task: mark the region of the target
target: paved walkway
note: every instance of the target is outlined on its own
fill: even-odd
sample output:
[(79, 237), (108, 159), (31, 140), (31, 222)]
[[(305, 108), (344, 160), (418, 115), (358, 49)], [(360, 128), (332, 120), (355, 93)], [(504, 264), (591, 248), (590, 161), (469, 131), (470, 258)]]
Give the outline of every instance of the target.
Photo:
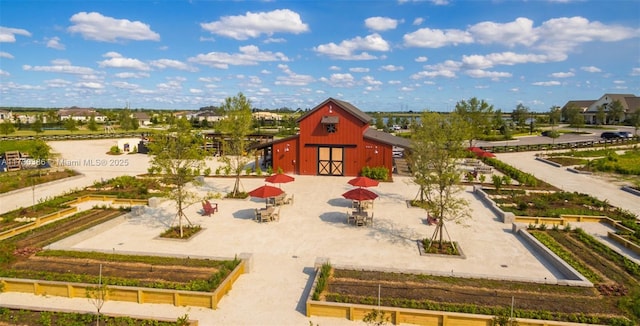
[[(175, 209), (169, 201), (156, 208), (147, 208), (143, 214), (107, 228), (95, 228), (55, 245), (80, 250), (97, 250), (126, 253), (155, 253), (230, 258), (243, 253), (252, 253), (253, 263), (251, 272), (240, 277), (229, 294), (222, 300), (218, 310), (150, 304), (142, 305), (108, 301), (102, 311), (137, 316), (155, 316), (175, 319), (185, 314), (200, 321), (200, 325), (304, 325), (311, 322), (321, 325), (355, 325), (364, 323), (332, 318), (305, 317), (304, 304), (309, 291), (314, 263), (318, 257), (328, 257), (334, 265), (350, 265), (366, 268), (403, 269), (450, 274), (457, 276), (480, 276), (511, 279), (524, 278), (552, 282), (560, 275), (530, 251), (526, 244), (510, 232), (510, 226), (499, 222), (494, 214), (467, 190), (460, 194), (471, 203), (472, 217), (463, 224), (448, 223), (447, 230), (453, 240), (458, 241), (467, 259), (418, 256), (416, 240), (432, 235), (434, 227), (423, 224), (424, 210), (407, 207), (406, 200), (416, 197), (417, 189), (408, 178), (398, 177), (391, 183), (382, 183), (372, 190), (381, 196), (374, 203), (374, 226), (358, 227), (346, 224), (346, 214), (351, 203), (340, 196), (352, 187), (347, 184), (349, 177), (329, 177), (297, 176), (294, 182), (282, 185), (283, 190), (295, 195), (295, 204), (282, 207), (280, 222), (256, 223), (253, 219), (253, 210), (264, 205), (264, 200), (218, 200), (219, 212), (210, 217), (199, 216), (200, 205), (191, 206), (186, 212), (192, 222), (203, 226), (203, 232), (187, 242), (161, 240), (156, 237), (174, 221)], [(69, 299), (12, 293), (1, 293), (0, 305), (42, 306), (93, 311), (94, 307), (85, 299)], [(230, 178), (207, 178), (207, 185), (193, 189), (201, 193), (226, 193), (230, 191), (234, 180)], [(57, 146), (65, 156), (81, 148), (88, 153), (104, 151), (103, 147), (74, 142), (73, 147), (63, 143)], [(242, 179), (243, 188), (248, 191), (264, 184), (264, 179)], [(147, 171), (141, 160), (128, 172)], [(19, 201), (19, 194), (1, 199)], [(58, 191), (64, 191), (65, 185), (57, 184)], [(545, 164), (544, 169), (560, 171)], [(139, 155), (130, 155), (133, 161)]]

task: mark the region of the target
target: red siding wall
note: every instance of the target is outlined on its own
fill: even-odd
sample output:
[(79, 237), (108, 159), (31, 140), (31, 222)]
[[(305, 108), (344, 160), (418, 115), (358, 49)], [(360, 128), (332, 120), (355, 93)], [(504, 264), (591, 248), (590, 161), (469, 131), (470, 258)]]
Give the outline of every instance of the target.
[[(325, 146), (344, 146), (343, 171), (344, 176), (357, 176), (364, 166), (374, 167), (379, 166), (386, 166), (390, 172), (389, 176), (391, 179), (392, 165), (392, 149), (390, 145), (364, 140), (363, 134), (368, 125), (330, 101), (299, 122), (300, 134), (298, 139), (294, 139), (273, 145), (273, 160), (274, 172), (280, 166), (285, 173), (295, 173), (303, 175), (318, 175), (318, 145)], [(321, 121), (323, 116), (339, 116), (336, 133), (328, 133)], [(289, 144), (289, 152), (284, 150)]]

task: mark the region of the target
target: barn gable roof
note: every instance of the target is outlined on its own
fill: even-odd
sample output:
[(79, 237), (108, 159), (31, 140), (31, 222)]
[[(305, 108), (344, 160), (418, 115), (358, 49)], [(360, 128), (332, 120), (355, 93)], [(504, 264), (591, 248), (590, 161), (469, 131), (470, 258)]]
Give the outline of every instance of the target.
[(298, 123), (314, 113), (314, 112), (318, 110), (330, 102), (334, 103), (347, 112), (357, 118), (365, 124), (369, 124), (372, 119), (371, 117), (350, 103), (332, 98), (328, 98), (328, 99), (324, 101), (296, 120)]

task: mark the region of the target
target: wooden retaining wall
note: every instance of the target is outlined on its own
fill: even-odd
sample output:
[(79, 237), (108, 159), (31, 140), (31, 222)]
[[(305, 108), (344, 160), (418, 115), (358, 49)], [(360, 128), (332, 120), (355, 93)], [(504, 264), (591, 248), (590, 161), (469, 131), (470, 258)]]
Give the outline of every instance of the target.
[(621, 236), (617, 234), (611, 232), (607, 232), (607, 237), (627, 248), (637, 254), (640, 255), (640, 246), (637, 244), (628, 240)]
[[(24, 224), (8, 230), (0, 232), (0, 241), (37, 228), (44, 224), (72, 215), (78, 212), (78, 208), (72, 206), (37, 218), (34, 222)], [(76, 205), (88, 201), (104, 201), (111, 202), (111, 205), (127, 206), (148, 205), (148, 199), (137, 199), (117, 198), (116, 196), (106, 195), (85, 195), (61, 204), (67, 206)]]
[[(365, 316), (375, 310), (384, 311), (384, 315), (390, 317), (389, 322), (394, 325), (404, 324), (449, 326), (492, 326), (494, 316), (427, 310), (394, 307), (367, 305), (348, 303), (339, 303), (311, 300), (316, 287), (320, 272), (320, 268), (316, 266), (314, 281), (310, 292), (306, 302), (306, 317), (312, 316), (340, 318), (356, 321), (363, 320)], [(586, 324), (551, 321), (519, 318), (515, 318), (520, 326), (558, 326), (563, 325), (567, 326), (588, 325)]]
[[(106, 301), (118, 301), (140, 303), (140, 304), (147, 303), (170, 304), (176, 306), (192, 306), (216, 309), (219, 301), (232, 289), (233, 284), (246, 269), (246, 260), (241, 260), (239, 264), (218, 287), (214, 292), (201, 292), (177, 290), (158, 289), (137, 287), (115, 286), (108, 286), (108, 293)], [(18, 292), (38, 295), (57, 296), (71, 298), (86, 298), (86, 289), (97, 286), (92, 284), (23, 279), (0, 278), (0, 283), (4, 292)]]

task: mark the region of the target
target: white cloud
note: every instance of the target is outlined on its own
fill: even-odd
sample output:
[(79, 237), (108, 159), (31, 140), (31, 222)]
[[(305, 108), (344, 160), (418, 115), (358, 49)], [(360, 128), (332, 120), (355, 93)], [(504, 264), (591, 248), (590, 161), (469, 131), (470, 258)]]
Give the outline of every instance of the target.
[(30, 38), (31, 34), (31, 33), (24, 29), (10, 28), (0, 26), (0, 43), (6, 42), (7, 43), (12, 43), (16, 41), (16, 35), (29, 36)]
[(452, 78), (456, 77), (456, 72), (459, 71), (462, 66), (462, 63), (451, 60), (448, 60), (442, 63), (434, 65), (430, 65), (424, 66), (425, 70), (414, 74), (409, 77), (412, 79), (419, 79), (427, 77), (429, 78), (438, 77)]
[(393, 85), (397, 85), (402, 83), (401, 81), (397, 80), (390, 80), (389, 79), (388, 84)]
[(315, 51), (321, 54), (326, 55), (334, 59), (345, 60), (368, 60), (375, 59), (378, 58), (365, 52), (358, 52), (361, 51), (377, 51), (384, 52), (390, 50), (390, 46), (387, 41), (382, 38), (379, 34), (375, 33), (362, 38), (363, 37), (356, 37), (352, 39), (342, 41), (339, 45), (334, 43), (323, 44), (314, 48)]
[(329, 70), (336, 71), (340, 71), (341, 69), (340, 67), (333, 65), (335, 66), (331, 66), (330, 65)]
[(80, 75), (90, 75), (96, 73), (93, 69), (88, 67), (72, 66), (67, 60), (62, 60), (57, 63), (55, 62), (50, 66), (38, 66), (24, 65), (22, 66), (23, 70), (28, 71), (46, 72), (59, 73), (71, 74)]
[(1, 69), (0, 70), (0, 76), (2, 76), (7, 77), (11, 75), (7, 72)]
[(566, 78), (575, 76), (576, 75), (572, 72), (558, 72), (550, 74), (550, 77), (557, 78)]
[(420, 56), (416, 58), (413, 60), (416, 62), (424, 62), (428, 61), (428, 58), (425, 56)]
[(361, 78), (366, 84), (376, 86), (384, 84), (382, 82), (375, 79), (374, 77), (370, 76), (365, 76)]
[(309, 75), (301, 75), (294, 72), (288, 67), (288, 65), (283, 64), (279, 64), (278, 67), (286, 76), (280, 76), (276, 77), (275, 85), (296, 86), (305, 86), (315, 81), (313, 77)]
[(640, 68), (632, 68), (631, 75), (632, 76), (639, 76), (640, 74)]
[(467, 75), (473, 78), (490, 78), (496, 80), (502, 78), (507, 78), (512, 76), (512, 73), (502, 72), (488, 71), (480, 69), (471, 69), (471, 70), (464, 71)]
[(556, 54), (551, 55), (541, 54), (520, 54), (512, 52), (504, 52), (500, 53), (493, 53), (486, 55), (463, 55), (462, 62), (466, 65), (473, 68), (484, 69), (499, 65), (512, 65), (528, 63), (538, 63), (555, 62), (564, 60), (567, 57)]
[(189, 91), (189, 93), (194, 94), (200, 94), (204, 92), (200, 89), (190, 88)]
[(64, 50), (65, 48), (64, 44), (61, 44), (60, 42), (60, 38), (58, 37), (54, 37), (49, 39), (48, 38), (46, 45), (49, 48), (51, 48), (59, 50)]
[(264, 62), (281, 61), (286, 62), (290, 60), (282, 53), (278, 52), (274, 53), (269, 51), (261, 52), (257, 46), (249, 45), (238, 48), (240, 53), (211, 52), (204, 54), (200, 54), (194, 57), (189, 58), (188, 61), (193, 63), (200, 64), (221, 69), (228, 69), (228, 65), (238, 65), (242, 66), (251, 65), (256, 65), (260, 62)]
[(414, 32), (403, 35), (404, 46), (413, 47), (438, 48), (450, 45), (466, 44), (473, 43), (473, 38), (469, 32), (455, 29), (441, 30), (437, 29), (423, 28)]
[(96, 90), (104, 89), (104, 85), (100, 83), (94, 82), (80, 82), (73, 85), (76, 87), (81, 88), (85, 88), (89, 89)]
[(390, 71), (400, 71), (404, 70), (404, 68), (403, 66), (389, 65), (385, 65), (380, 68), (381, 70)]
[(13, 59), (14, 59), (14, 56), (7, 52), (0, 51), (0, 58)]
[(125, 58), (114, 52), (111, 52), (104, 55), (106, 57), (110, 57), (110, 59), (105, 60), (98, 62), (99, 66), (103, 68), (112, 68), (133, 69), (143, 71), (147, 71), (151, 70), (149, 65), (137, 59), (131, 58)]
[(420, 25), (424, 22), (424, 18), (418, 17), (419, 18), (415, 18), (412, 24), (413, 25), (415, 26)]
[(561, 85), (561, 83), (557, 81), (545, 81), (543, 82), (536, 82), (532, 83), (532, 85), (537, 86), (557, 86)]
[(118, 78), (126, 79), (133, 78), (137, 79), (140, 78), (146, 78), (150, 77), (150, 74), (145, 72), (123, 72), (119, 73), (116, 73), (114, 76)]
[(286, 39), (282, 38), (268, 38), (264, 40), (263, 43), (267, 44), (274, 43), (286, 43)]
[(540, 40), (540, 44), (535, 45), (541, 50), (551, 52), (567, 52), (572, 50), (577, 46), (582, 43), (598, 41), (605, 42), (613, 42), (635, 37), (639, 35), (638, 30), (631, 28), (619, 26), (603, 24), (597, 21), (591, 22), (587, 19), (582, 17), (563, 17), (545, 21), (536, 31)]
[(355, 67), (353, 68), (349, 68), (349, 70), (350, 72), (363, 73), (369, 72), (370, 70), (369, 68), (359, 67)]
[(115, 81), (117, 82), (112, 82), (111, 85), (117, 88), (122, 89), (126, 89), (131, 90), (140, 88), (139, 87), (139, 85), (122, 81)]
[(49, 88), (59, 88), (68, 87), (71, 83), (72, 82), (62, 79), (54, 79), (50, 80), (45, 80), (44, 84), (45, 83)]
[(197, 71), (197, 69), (189, 65), (177, 60), (165, 59), (161, 59), (157, 60), (150, 61), (150, 65), (157, 68), (163, 69), (170, 68), (187, 71), (193, 72)]
[(482, 22), (470, 27), (468, 31), (470, 32), (474, 40), (481, 44), (487, 44), (498, 43), (512, 47), (520, 44), (525, 46), (529, 46), (538, 40), (538, 35), (534, 34), (533, 25), (533, 21), (526, 18), (517, 18), (515, 21), (503, 24), (492, 22)]
[(329, 78), (323, 77), (320, 78), (320, 82), (321, 81), (333, 87), (337, 87), (339, 88), (343, 87), (347, 88), (355, 86), (355, 81), (354, 77), (350, 74), (346, 73), (347, 74), (343, 74), (335, 73), (337, 74), (332, 74)]
[(81, 34), (85, 39), (108, 42), (115, 42), (119, 40), (128, 40), (143, 41), (147, 40), (156, 41), (160, 41), (160, 35), (152, 31), (148, 25), (138, 21), (133, 22), (126, 19), (117, 19), (105, 16), (96, 12), (81, 12), (73, 15), (69, 20), (74, 24), (68, 28), (68, 32)]
[(259, 13), (248, 12), (242, 16), (224, 16), (218, 21), (207, 23), (201, 23), (200, 26), (205, 30), (213, 34), (229, 37), (238, 40), (244, 40), (258, 37), (263, 34), (270, 36), (276, 33), (290, 33), (297, 34), (309, 31), (308, 25), (303, 23), (299, 14), (287, 9), (281, 9), (268, 12), (257, 12)]
[(386, 17), (381, 17), (372, 17), (365, 19), (365, 26), (370, 29), (374, 31), (382, 31), (391, 30), (397, 28), (398, 20)]
[(601, 72), (602, 72), (602, 70), (594, 66), (584, 66), (580, 68), (580, 69), (586, 72), (594, 73)]

